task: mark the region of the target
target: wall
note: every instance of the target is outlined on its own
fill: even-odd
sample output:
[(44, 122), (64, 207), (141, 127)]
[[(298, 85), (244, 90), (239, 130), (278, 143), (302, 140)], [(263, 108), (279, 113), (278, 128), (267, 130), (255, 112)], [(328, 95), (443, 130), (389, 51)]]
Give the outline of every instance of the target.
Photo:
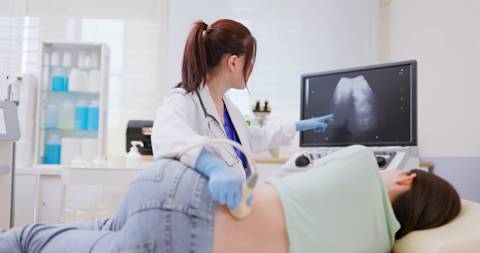
[(258, 43), (257, 57), (253, 73), (248, 83), (249, 93), (234, 92), (233, 97), (244, 114), (248, 114), (256, 99), (268, 98), (272, 109), (271, 121), (277, 123), (292, 122), (299, 119), (300, 97), (300, 76), (305, 73), (318, 72), (339, 68), (377, 63), (379, 59), (378, 46), (378, 18), (379, 8), (377, 0), (323, 0), (319, 1), (307, 0), (292, 1), (280, 0), (256, 1), (252, 0), (238, 1), (225, 1), (221, 0), (205, 1), (176, 0), (169, 2), (168, 47), (168, 84), (172, 86), (180, 81), (181, 63), (185, 41), (194, 21), (202, 19), (209, 24), (221, 18), (230, 18), (241, 22), (248, 27), (256, 38)]
[(480, 201), (480, 185), (476, 182), (480, 177), (480, 120), (478, 112), (480, 105), (480, 31), (478, 27), (480, 20), (478, 13), (480, 2), (471, 0), (453, 1), (444, 0), (440, 1), (430, 0), (417, 1), (413, 0), (393, 0), (382, 2), (382, 18), (388, 28), (382, 30), (382, 40), (387, 43), (382, 43), (381, 58), (390, 61), (413, 59), (418, 59), (418, 134), (420, 153), (423, 159), (434, 162), (437, 173), (451, 181), (459, 190), (464, 198)]
[(0, 99), (2, 100), (6, 98), (8, 81), (6, 81), (6, 77), (15, 75), (20, 71), (21, 63), (21, 49), (22, 34), (20, 29), (23, 24), (22, 19), (23, 17), (24, 1), (8, 0), (0, 0), (0, 78)]

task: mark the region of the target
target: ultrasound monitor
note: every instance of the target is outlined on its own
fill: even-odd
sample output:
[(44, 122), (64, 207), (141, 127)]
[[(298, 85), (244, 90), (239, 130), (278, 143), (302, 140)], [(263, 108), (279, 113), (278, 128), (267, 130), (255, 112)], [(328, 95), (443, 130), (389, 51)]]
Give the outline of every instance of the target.
[(355, 144), (360, 144), (368, 146), (417, 146), (417, 124), (416, 61), (407, 61), (319, 73), (303, 75), (301, 79), (301, 119), (307, 119), (333, 113), (333, 118), (325, 132), (319, 133), (312, 131), (300, 132), (300, 147), (309, 147), (345, 146)]

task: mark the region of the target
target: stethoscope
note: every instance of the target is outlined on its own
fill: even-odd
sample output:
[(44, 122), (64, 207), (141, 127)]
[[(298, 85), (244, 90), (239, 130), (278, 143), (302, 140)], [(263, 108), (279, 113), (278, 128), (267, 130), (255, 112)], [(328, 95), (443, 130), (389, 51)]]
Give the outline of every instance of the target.
[[(222, 138), (229, 139), (223, 128), (222, 128), (220, 123), (213, 115), (209, 114), (197, 89), (195, 92), (198, 98), (206, 120), (210, 132), (214, 137), (218, 139)], [(237, 165), (238, 164), (242, 164), (242, 162), (238, 156), (230, 150), (231, 151), (227, 150), (223, 145), (222, 147), (229, 155), (235, 162), (231, 163), (229, 161), (225, 161), (228, 165), (232, 167)], [(251, 173), (250, 175), (254, 174), (253, 168), (250, 165), (249, 168)], [(243, 164), (241, 167), (243, 168)]]

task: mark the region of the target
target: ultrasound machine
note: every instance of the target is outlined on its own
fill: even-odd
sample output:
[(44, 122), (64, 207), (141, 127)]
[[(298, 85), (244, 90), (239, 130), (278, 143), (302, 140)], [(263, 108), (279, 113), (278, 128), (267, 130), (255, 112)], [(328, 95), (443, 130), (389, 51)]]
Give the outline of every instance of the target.
[(300, 150), (283, 165), (283, 169), (306, 169), (315, 164), (315, 161), (342, 147), (357, 144), (368, 146), (373, 151), (382, 170), (399, 169), (409, 169), (418, 167), (419, 161), (417, 143), (417, 80), (416, 61), (412, 60), (385, 64), (354, 68), (311, 74), (306, 74), (301, 77), (301, 119), (307, 119), (333, 113), (333, 119), (328, 124), (328, 128), (323, 132), (308, 131), (300, 133)]

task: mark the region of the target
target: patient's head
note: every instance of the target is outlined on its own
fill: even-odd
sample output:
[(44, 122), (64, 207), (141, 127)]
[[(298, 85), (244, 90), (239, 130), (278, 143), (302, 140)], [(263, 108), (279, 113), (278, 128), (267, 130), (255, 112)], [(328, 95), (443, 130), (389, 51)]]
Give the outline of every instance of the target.
[(390, 171), (383, 171), (382, 175), (384, 183), (389, 193), (390, 198), (395, 215), (401, 225), (400, 229), (396, 234), (396, 240), (415, 230), (429, 229), (441, 226), (449, 222), (455, 218), (460, 211), (461, 205), (460, 198), (458, 194), (451, 184), (434, 174), (418, 170), (404, 171), (406, 170), (394, 170)]

